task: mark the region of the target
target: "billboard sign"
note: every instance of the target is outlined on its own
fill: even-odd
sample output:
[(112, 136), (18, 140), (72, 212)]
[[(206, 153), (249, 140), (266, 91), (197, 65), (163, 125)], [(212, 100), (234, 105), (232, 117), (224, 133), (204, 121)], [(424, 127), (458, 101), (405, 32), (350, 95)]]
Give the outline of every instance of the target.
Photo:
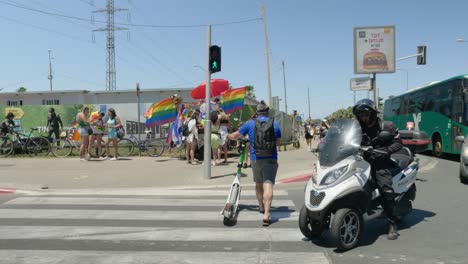
[(372, 79), (368, 77), (363, 77), (365, 78), (354, 78), (350, 80), (350, 87), (351, 91), (367, 90), (368, 91), (372, 90)]
[(384, 73), (395, 73), (395, 26), (380, 26), (378, 27), (360, 27), (354, 28), (354, 70), (355, 74)]

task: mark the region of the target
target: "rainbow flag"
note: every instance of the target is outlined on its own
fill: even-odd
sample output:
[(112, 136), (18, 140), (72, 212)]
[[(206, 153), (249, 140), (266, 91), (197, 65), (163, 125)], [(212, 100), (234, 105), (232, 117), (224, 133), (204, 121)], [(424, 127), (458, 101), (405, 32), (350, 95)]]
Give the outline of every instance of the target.
[(154, 104), (145, 112), (144, 116), (147, 118), (146, 123), (146, 127), (151, 127), (172, 122), (176, 119), (177, 115), (177, 106), (175, 103), (173, 98), (167, 98), (160, 102)]
[(244, 103), (244, 99), (246, 95), (246, 89), (244, 86), (243, 88), (231, 89), (228, 90), (222, 93), (223, 101), (222, 107), (225, 113), (228, 114), (238, 111), (242, 109)]

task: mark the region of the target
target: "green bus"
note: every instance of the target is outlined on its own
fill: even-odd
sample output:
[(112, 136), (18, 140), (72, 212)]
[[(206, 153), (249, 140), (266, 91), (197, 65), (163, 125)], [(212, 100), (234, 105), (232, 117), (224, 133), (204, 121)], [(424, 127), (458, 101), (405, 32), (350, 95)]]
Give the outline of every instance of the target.
[(392, 121), (399, 129), (404, 130), (409, 128), (426, 132), (432, 141), (429, 147), (435, 156), (440, 157), (445, 153), (460, 154), (462, 144), (455, 141), (456, 136), (468, 134), (468, 75), (461, 75), (443, 81), (433, 82), (424, 86), (407, 92), (398, 96), (392, 97), (385, 101), (384, 108), (384, 120)]

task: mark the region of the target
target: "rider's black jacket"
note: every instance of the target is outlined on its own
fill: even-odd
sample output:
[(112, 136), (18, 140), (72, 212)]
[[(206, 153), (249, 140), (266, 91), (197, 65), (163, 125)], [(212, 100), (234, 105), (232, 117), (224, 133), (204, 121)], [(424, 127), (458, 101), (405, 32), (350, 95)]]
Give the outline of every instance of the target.
[[(371, 145), (375, 149), (383, 150), (390, 154), (397, 152), (402, 149), (403, 145), (401, 140), (399, 136), (398, 128), (394, 124), (393, 122), (389, 121), (383, 121), (378, 117), (375, 125), (371, 127), (361, 124), (363, 134), (367, 135), (370, 140), (367, 145)], [(386, 131), (390, 132), (393, 137), (390, 141), (384, 142), (378, 139), (377, 137), (381, 131)]]
[(14, 121), (13, 121), (9, 119), (5, 119), (1, 124), (0, 122), (0, 132), (1, 134), (5, 134), (9, 132), (10, 127), (14, 127), (15, 125)]

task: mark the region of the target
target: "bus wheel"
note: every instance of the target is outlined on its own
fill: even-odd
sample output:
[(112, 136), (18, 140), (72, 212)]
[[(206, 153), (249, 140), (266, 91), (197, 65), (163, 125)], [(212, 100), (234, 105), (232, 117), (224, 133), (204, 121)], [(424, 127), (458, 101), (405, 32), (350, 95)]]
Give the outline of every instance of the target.
[(433, 141), (432, 151), (434, 156), (440, 158), (443, 156), (442, 147), (442, 142), (440, 138), (441, 137), (436, 136)]

